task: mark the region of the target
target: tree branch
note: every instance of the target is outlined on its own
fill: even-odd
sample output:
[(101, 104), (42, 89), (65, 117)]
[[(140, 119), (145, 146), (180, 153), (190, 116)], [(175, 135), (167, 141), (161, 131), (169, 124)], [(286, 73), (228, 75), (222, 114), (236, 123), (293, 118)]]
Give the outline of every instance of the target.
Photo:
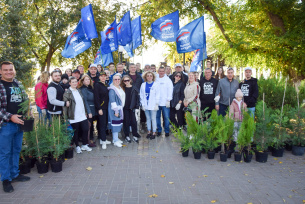
[(221, 31), (226, 40), (231, 48), (233, 47), (233, 44), (231, 40), (227, 34), (226, 35), (225, 30), (222, 24), (221, 24), (219, 19), (215, 12), (209, 5), (206, 1), (205, 3), (204, 0), (198, 0), (198, 1), (204, 8), (205, 9), (212, 15), (214, 20), (216, 23), (218, 27)]
[[(278, 36), (284, 35), (286, 32), (286, 31), (283, 19), (280, 16), (269, 11), (267, 11), (267, 14), (270, 20), (273, 27), (276, 28), (275, 34)], [(278, 30), (279, 29), (281, 30)]]

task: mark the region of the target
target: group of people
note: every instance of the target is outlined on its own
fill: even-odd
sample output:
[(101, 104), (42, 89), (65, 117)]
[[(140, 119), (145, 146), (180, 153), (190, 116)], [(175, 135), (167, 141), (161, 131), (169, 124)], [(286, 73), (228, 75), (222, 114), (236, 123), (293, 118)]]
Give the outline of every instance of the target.
[[(228, 68), (226, 77), (223, 68), (218, 68), (216, 75), (208, 65), (202, 74), (192, 72), (186, 73), (183, 66), (179, 63), (175, 64), (173, 72), (170, 66), (160, 67), (156, 71), (156, 66), (147, 64), (142, 71), (140, 63), (130, 63), (128, 69), (124, 69), (124, 64), (120, 63), (115, 66), (112, 62), (107, 69), (103, 69), (100, 65), (92, 64), (88, 67), (88, 72), (84, 74), (84, 66), (80, 65), (73, 70), (68, 69), (63, 73), (58, 67), (50, 73), (42, 72), (38, 82), (35, 87), (35, 99), (40, 120), (46, 123), (51, 121), (52, 117), (61, 117), (69, 121), (74, 131), (72, 142), (75, 146), (76, 152), (91, 151), (95, 145), (93, 134), (95, 120), (98, 134), (99, 142), (105, 150), (110, 143), (117, 147), (122, 147), (123, 141), (119, 139), (118, 134), (123, 130), (126, 142), (138, 142), (140, 137), (138, 130), (137, 122), (141, 121), (141, 129), (147, 129), (147, 138), (152, 140), (161, 135), (163, 130), (167, 138), (170, 134), (170, 123), (177, 127), (182, 128), (186, 125), (184, 114), (189, 110), (198, 121), (198, 111), (204, 110), (208, 113), (215, 109), (225, 117), (229, 109), (236, 122), (240, 122), (242, 118), (241, 114), (242, 108), (246, 107), (254, 114), (256, 101), (258, 97), (258, 91), (257, 80), (252, 77), (252, 69), (248, 67), (245, 71), (245, 79), (240, 84), (234, 77), (234, 72), (233, 68)], [(22, 86), (15, 78), (16, 72), (12, 62), (2, 62), (0, 69), (1, 73), (0, 92), (0, 140), (0, 172), (5, 192), (10, 192), (14, 189), (11, 185), (11, 180), (24, 181), (29, 180), (29, 178), (19, 174), (18, 165), (23, 133), (18, 126), (23, 123), (18, 114), (19, 104), (23, 101), (22, 94)], [(112, 142), (106, 139), (107, 134), (112, 134)], [(48, 84), (50, 76), (52, 81)]]

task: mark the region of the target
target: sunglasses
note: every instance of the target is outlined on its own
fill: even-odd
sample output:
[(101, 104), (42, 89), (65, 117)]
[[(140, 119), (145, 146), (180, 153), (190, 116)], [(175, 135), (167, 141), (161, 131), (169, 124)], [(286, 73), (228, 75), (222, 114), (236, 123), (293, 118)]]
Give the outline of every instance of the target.
[(124, 80), (124, 82), (130, 82), (130, 80)]
[(181, 75), (177, 75), (174, 77), (178, 77), (181, 78)]
[(114, 81), (120, 81), (122, 79), (114, 79)]

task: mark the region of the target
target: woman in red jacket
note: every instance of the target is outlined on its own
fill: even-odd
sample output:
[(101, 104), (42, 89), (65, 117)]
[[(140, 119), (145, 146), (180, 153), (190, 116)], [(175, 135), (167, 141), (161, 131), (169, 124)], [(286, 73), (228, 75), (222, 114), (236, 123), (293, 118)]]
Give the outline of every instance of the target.
[(43, 72), (42, 72), (40, 76), (40, 80), (35, 86), (35, 100), (37, 108), (37, 110), (39, 114), (39, 120), (42, 120), (43, 116), (45, 116), (45, 124), (47, 119), (51, 120), (50, 119), (50, 115), (47, 110), (47, 93), (48, 83), (50, 75), (49, 72), (45, 71)]

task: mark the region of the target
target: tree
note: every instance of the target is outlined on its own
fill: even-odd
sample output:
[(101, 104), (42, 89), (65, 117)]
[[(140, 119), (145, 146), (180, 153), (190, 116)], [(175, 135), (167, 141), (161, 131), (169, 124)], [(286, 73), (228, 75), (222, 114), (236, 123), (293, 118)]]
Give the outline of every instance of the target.
[(138, 11), (142, 16), (144, 24), (143, 31), (146, 39), (152, 39), (149, 35), (151, 23), (158, 18), (169, 13), (179, 9), (181, 19), (187, 19), (188, 22), (207, 13), (214, 22), (214, 26), (211, 30), (213, 38), (208, 38), (206, 42), (211, 43), (215, 55), (220, 55), (225, 59), (227, 64), (233, 66), (244, 66), (265, 67), (270, 68), (273, 73), (280, 73), (287, 75), (296, 80), (305, 79), (305, 62), (301, 59), (305, 54), (304, 28), (305, 6), (304, 1), (292, 0), (259, 0), (255, 1), (249, 0), (238, 0), (235, 4), (228, 0), (218, 0), (214, 1), (206, 0), (172, 0), (162, 1), (152, 0), (142, 5)]

